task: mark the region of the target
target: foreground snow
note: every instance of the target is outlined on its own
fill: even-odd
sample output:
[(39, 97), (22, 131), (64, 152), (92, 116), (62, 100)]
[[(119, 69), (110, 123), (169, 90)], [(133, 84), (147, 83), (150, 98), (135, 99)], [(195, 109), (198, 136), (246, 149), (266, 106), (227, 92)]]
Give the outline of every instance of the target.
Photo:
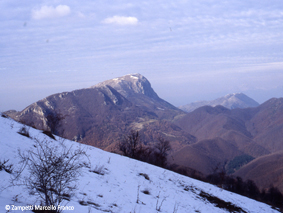
[[(75, 210), (66, 210), (63, 212), (78, 212), (82, 213), (97, 212), (146, 213), (157, 212), (182, 213), (199, 212), (203, 213), (207, 212), (211, 213), (216, 212), (227, 212), (228, 210), (216, 206), (208, 197), (212, 198), (217, 197), (225, 203), (239, 207), (239, 212), (252, 212), (256, 213), (265, 212), (278, 212), (267, 205), (233, 193), (221, 189), (215, 186), (186, 177), (164, 169), (108, 152), (89, 146), (66, 140), (66, 144), (75, 148), (80, 146), (86, 150), (91, 162), (92, 166), (91, 170), (99, 170), (103, 175), (91, 172), (86, 168), (83, 175), (77, 183), (78, 189), (75, 194), (68, 203), (62, 204)], [(22, 125), (8, 118), (0, 117), (0, 161), (7, 160), (16, 166), (18, 162), (18, 148), (22, 151), (30, 149), (34, 143), (33, 138), (41, 140), (52, 140), (37, 130), (30, 128), (29, 132), (32, 138), (27, 138), (17, 133)], [(6, 188), (9, 184), (10, 174), (2, 170), (0, 173), (0, 212), (7, 212), (5, 209), (6, 205), (13, 206), (19, 206), (38, 205), (39, 203), (23, 186), (11, 187)], [(33, 212), (29, 210), (22, 211), (20, 210), (11, 210), (8, 212)]]

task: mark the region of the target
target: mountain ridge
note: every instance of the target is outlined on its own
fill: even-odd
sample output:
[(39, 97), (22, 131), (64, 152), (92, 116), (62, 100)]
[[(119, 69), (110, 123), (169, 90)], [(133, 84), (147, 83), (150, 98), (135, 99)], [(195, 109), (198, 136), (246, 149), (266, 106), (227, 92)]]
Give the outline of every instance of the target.
[(225, 107), (229, 109), (242, 108), (255, 107), (259, 106), (259, 102), (258, 104), (257, 102), (246, 95), (242, 93), (231, 93), (233, 94), (228, 94), (224, 96), (211, 101), (198, 101), (178, 107), (184, 111), (188, 112), (192, 112), (194, 110), (198, 108), (206, 105), (216, 107), (214, 106), (220, 105)]

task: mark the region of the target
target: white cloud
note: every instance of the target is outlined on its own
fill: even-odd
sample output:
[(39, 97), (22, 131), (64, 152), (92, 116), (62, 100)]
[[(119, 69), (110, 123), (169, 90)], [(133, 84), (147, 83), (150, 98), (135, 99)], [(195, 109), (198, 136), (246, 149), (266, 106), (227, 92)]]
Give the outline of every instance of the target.
[(110, 24), (127, 25), (136, 25), (138, 23), (138, 19), (136, 17), (132, 17), (118, 16), (115, 16), (107, 18), (103, 21), (103, 23)]
[(66, 16), (69, 14), (70, 14), (71, 10), (69, 6), (65, 5), (58, 5), (57, 7), (47, 6), (43, 6), (39, 9), (33, 10), (32, 13), (32, 17), (35, 19), (54, 18), (56, 18)]

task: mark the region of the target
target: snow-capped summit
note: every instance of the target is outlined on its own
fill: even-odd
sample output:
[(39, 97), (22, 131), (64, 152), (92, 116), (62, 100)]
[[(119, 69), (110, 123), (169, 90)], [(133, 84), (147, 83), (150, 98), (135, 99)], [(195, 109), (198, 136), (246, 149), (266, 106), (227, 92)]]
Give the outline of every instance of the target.
[(109, 86), (110, 86), (116, 90), (126, 98), (137, 94), (142, 94), (155, 99), (159, 99), (158, 95), (156, 94), (152, 88), (150, 82), (142, 75), (137, 73), (135, 74), (130, 74), (120, 77), (105, 81), (95, 85), (90, 88), (94, 88), (108, 85)]
[(211, 101), (201, 101), (195, 102), (185, 105), (178, 107), (184, 111), (189, 112), (190, 112), (196, 109), (197, 108), (207, 105), (215, 107), (215, 106), (220, 105), (221, 105), (229, 109), (241, 108), (256, 107), (260, 104), (246, 95), (242, 93), (232, 93)]

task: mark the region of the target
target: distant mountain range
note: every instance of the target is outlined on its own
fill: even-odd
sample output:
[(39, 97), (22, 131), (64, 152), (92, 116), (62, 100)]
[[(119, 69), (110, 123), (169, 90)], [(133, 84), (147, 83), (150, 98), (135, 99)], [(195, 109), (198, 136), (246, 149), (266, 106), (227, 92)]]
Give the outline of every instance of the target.
[[(168, 159), (171, 164), (188, 172), (195, 170), (202, 174), (207, 175), (219, 170), (231, 171), (246, 179), (252, 179), (262, 188), (267, 188), (272, 184), (278, 187), (283, 191), (283, 165), (276, 163), (276, 159), (283, 159), (283, 98), (273, 98), (260, 105), (243, 94), (231, 94), (211, 102), (211, 106), (202, 106), (189, 113), (175, 107), (158, 96), (153, 90), (149, 81), (143, 76), (139, 74), (131, 74), (100, 83), (89, 88), (55, 94), (32, 104), (20, 112), (10, 111), (5, 113), (18, 121), (40, 129), (53, 130), (56, 134), (78, 142), (91, 145), (108, 151), (115, 150), (118, 142), (132, 130), (139, 131), (143, 141), (148, 145), (155, 143), (160, 136), (169, 140), (173, 148)], [(237, 162), (236, 168), (231, 166), (233, 162)], [(254, 159), (249, 162), (245, 159)]]
[(255, 107), (259, 106), (259, 103), (242, 93), (232, 93), (234, 94), (229, 94), (227, 95), (211, 101), (199, 101), (195, 102), (185, 105), (178, 107), (182, 110), (187, 112), (191, 112), (196, 109), (203, 106), (211, 106), (216, 107), (214, 106), (220, 105), (225, 107), (229, 109), (242, 108)]

